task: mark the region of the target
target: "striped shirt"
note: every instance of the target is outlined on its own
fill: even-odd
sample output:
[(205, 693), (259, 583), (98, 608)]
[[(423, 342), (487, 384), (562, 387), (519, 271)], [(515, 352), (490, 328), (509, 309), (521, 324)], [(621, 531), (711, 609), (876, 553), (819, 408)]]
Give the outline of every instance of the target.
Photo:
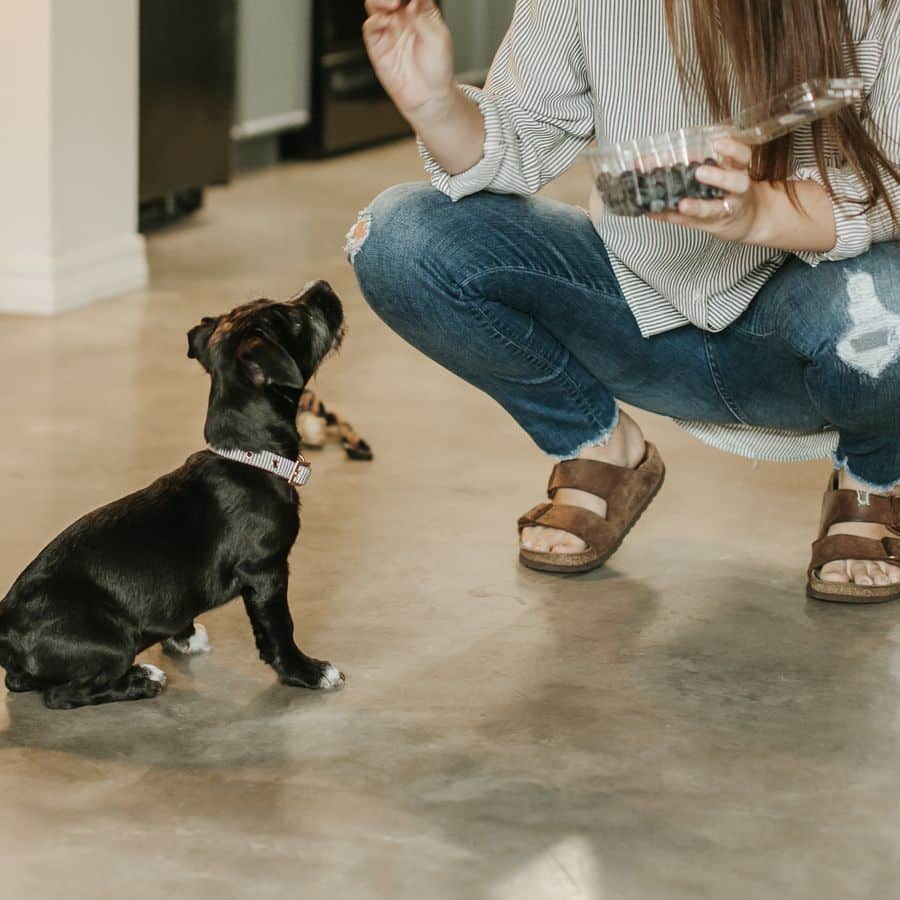
[[(467, 172), (451, 176), (419, 145), (434, 186), (455, 200), (483, 190), (530, 195), (567, 170), (591, 141), (616, 142), (680, 128), (711, 124), (711, 113), (702, 95), (682, 90), (660, 0), (517, 0), (513, 21), (495, 59), (484, 89), (463, 88), (483, 112), (486, 136), (482, 159)], [(721, 331), (737, 319), (789, 253), (724, 241), (706, 233), (648, 219), (605, 215), (596, 188), (591, 197), (592, 220), (604, 243), (624, 295), (645, 338), (690, 324), (710, 332)], [(848, 0), (860, 69), (872, 113), (888, 157), (900, 164), (900, 1), (884, 5), (878, 0)], [(830, 454), (838, 441), (834, 430), (805, 433), (681, 422), (698, 437), (721, 448), (759, 459), (807, 459)], [(898, 239), (885, 202), (863, 215), (852, 203), (836, 202), (837, 243), (828, 253), (797, 252), (808, 265), (859, 256), (875, 242)], [(831, 183), (840, 197), (859, 198), (866, 196), (866, 187), (826, 141), (826, 155)], [(810, 125), (795, 135), (792, 178), (824, 182), (816, 166)], [(900, 210), (900, 184), (885, 178), (894, 206)], [(732, 105), (740, 108), (736, 83), (732, 76)]]

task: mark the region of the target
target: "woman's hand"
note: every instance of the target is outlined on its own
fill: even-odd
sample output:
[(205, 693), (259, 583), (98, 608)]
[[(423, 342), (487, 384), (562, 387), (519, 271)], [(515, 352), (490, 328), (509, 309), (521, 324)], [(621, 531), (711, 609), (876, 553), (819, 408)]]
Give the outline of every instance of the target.
[(478, 105), (468, 98), (455, 81), (452, 40), (434, 0), (366, 0), (366, 10), (369, 16), (363, 27), (364, 39), (377, 76), (400, 111), (412, 126), (438, 163), (451, 175), (467, 171), (482, 158), (485, 139), (485, 122)]
[(653, 219), (705, 231), (719, 238), (736, 242), (751, 242), (755, 233), (760, 206), (760, 193), (765, 183), (752, 181), (749, 169), (752, 159), (751, 151), (748, 146), (732, 138), (724, 138), (714, 145), (721, 164), (717, 166), (701, 166), (696, 172), (697, 181), (726, 191), (725, 199), (718, 200), (703, 200), (687, 198), (680, 202), (677, 211), (650, 215)]
[(365, 6), (368, 17), (363, 28), (364, 41), (377, 76), (395, 104), (407, 119), (414, 120), (427, 116), (438, 119), (455, 99), (456, 89), (454, 74), (452, 39), (437, 7), (432, 0), (366, 0)]

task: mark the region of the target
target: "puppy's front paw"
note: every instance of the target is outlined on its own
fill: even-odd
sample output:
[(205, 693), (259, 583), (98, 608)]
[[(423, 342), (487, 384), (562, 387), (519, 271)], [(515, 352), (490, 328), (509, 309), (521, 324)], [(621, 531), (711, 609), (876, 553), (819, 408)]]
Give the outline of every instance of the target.
[(336, 667), (329, 663), (324, 663), (322, 674), (319, 680), (318, 688), (322, 690), (333, 690), (342, 687), (346, 680), (344, 674), (337, 669)]
[(139, 668), (143, 670), (149, 682), (156, 686), (156, 693), (161, 692), (165, 686), (167, 681), (165, 672), (159, 668), (151, 664), (140, 664)]
[(167, 639), (163, 642), (163, 648), (167, 653), (185, 655), (201, 655), (211, 652), (211, 647), (206, 629), (201, 623), (195, 623), (193, 633), (188, 639), (184, 640), (175, 637)]
[(302, 687), (315, 690), (331, 691), (341, 688), (345, 682), (345, 676), (334, 666), (328, 662), (307, 659), (301, 665), (287, 671), (283, 670), (279, 671), (280, 679), (284, 684), (296, 687)]

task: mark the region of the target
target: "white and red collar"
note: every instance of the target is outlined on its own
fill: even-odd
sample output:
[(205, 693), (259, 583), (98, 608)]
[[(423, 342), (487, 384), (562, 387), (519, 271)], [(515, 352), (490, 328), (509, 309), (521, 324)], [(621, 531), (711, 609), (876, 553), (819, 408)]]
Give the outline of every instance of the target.
[(311, 467), (307, 460), (301, 455), (295, 460), (279, 456), (269, 451), (248, 451), (237, 449), (224, 450), (210, 446), (209, 450), (221, 457), (266, 471), (285, 480), (291, 485), (299, 488), (305, 486), (311, 478)]

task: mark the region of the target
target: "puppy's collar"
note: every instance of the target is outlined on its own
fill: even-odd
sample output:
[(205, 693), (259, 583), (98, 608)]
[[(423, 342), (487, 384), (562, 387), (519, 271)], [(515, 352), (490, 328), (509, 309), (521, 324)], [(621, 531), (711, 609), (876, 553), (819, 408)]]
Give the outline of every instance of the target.
[(311, 467), (305, 458), (301, 455), (295, 460), (279, 456), (268, 451), (248, 451), (237, 449), (221, 449), (210, 446), (209, 450), (219, 456), (224, 458), (266, 471), (283, 479), (293, 486), (302, 487), (308, 483), (311, 477)]

